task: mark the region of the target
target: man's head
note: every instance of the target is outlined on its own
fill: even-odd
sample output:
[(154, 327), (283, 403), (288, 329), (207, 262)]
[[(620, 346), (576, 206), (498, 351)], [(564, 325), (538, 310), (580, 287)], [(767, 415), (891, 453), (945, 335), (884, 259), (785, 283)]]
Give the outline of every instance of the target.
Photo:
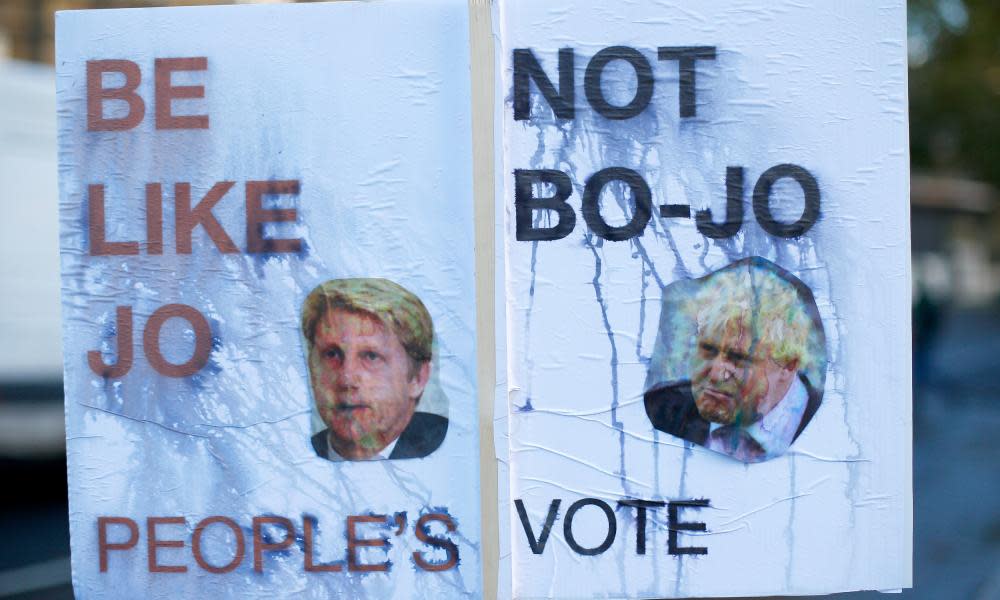
[(782, 400), (797, 375), (811, 359), (809, 347), (811, 322), (795, 287), (772, 270), (752, 262), (720, 271), (707, 278), (692, 302), (697, 322), (696, 346), (691, 361), (691, 380), (695, 404), (702, 417), (709, 421), (722, 424), (748, 425), (758, 420)]
[(312, 291), (303, 305), (302, 328), (307, 344), (307, 358), (313, 395), (320, 416), (330, 430), (330, 441), (337, 453), (348, 459), (370, 458), (397, 439), (409, 423), (429, 378), (433, 339), (433, 324), (428, 311), (417, 297), (399, 285), (385, 279), (343, 279), (328, 281)]

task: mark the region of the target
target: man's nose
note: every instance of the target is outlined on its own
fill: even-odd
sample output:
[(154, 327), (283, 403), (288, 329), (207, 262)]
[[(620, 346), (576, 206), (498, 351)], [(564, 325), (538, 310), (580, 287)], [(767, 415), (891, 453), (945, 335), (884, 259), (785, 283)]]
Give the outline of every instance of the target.
[(344, 358), (339, 371), (338, 382), (340, 386), (345, 388), (356, 387), (360, 380), (361, 373), (360, 371), (361, 367), (360, 358), (347, 354)]
[(734, 374), (734, 364), (720, 354), (713, 358), (710, 367), (710, 379), (714, 382), (731, 380)]

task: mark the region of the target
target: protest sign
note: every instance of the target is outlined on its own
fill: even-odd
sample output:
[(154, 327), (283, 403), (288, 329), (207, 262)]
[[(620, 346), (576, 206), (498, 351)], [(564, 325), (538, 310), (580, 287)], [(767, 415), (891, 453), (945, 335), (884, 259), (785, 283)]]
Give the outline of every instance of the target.
[(57, 40), (66, 416), (74, 589), (79, 597), (348, 597), (405, 598), (479, 597), (481, 586), (475, 308), (474, 301), (468, 13), (464, 3), (423, 0), (315, 5), (155, 9), (59, 13)]
[(882, 3), (700, 3), (501, 0), (499, 7), (503, 90), (503, 154), (511, 574), (514, 597), (688, 597), (806, 594), (909, 587), (911, 579), (910, 305), (905, 3)]

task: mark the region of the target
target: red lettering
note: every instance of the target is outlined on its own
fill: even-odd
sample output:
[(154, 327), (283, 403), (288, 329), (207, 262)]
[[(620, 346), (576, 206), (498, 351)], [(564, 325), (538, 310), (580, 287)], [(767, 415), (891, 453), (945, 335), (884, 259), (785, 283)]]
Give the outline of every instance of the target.
[[(143, 333), (143, 345), (148, 361), (158, 373), (165, 376), (178, 378), (192, 375), (200, 370), (206, 365), (211, 352), (211, 332), (207, 320), (196, 308), (182, 304), (168, 304), (155, 311), (147, 323)], [(167, 320), (175, 317), (185, 319), (190, 323), (195, 335), (195, 348), (191, 358), (183, 364), (174, 364), (167, 361), (161, 352), (159, 343), (161, 329)]]
[(307, 517), (303, 519), (304, 531), (305, 572), (339, 572), (343, 569), (340, 564), (315, 564), (313, 556), (314, 552), (314, 521)]
[(148, 537), (147, 554), (149, 572), (164, 573), (182, 573), (187, 571), (187, 567), (180, 565), (158, 565), (157, 554), (158, 548), (184, 548), (184, 542), (180, 540), (157, 540), (156, 525), (186, 525), (184, 517), (147, 517), (147, 533)]
[(146, 185), (146, 209), (147, 253), (151, 255), (162, 255), (163, 251), (163, 232), (162, 187), (160, 183), (150, 183)]
[(155, 60), (154, 70), (155, 92), (155, 129), (209, 129), (209, 115), (173, 115), (172, 110), (172, 101), (182, 99), (194, 99), (205, 98), (205, 89), (203, 85), (180, 86), (173, 86), (171, 80), (171, 74), (176, 71), (207, 71), (207, 57), (189, 57), (187, 58), (159, 58)]
[(357, 556), (357, 547), (379, 547), (388, 548), (388, 540), (384, 538), (372, 539), (358, 538), (356, 532), (356, 523), (385, 523), (387, 517), (383, 515), (359, 516), (353, 515), (347, 517), (347, 548), (348, 570), (354, 572), (388, 572), (389, 561), (373, 564), (360, 563)]
[[(130, 518), (116, 517), (98, 517), (98, 536), (99, 558), (99, 568), (100, 572), (107, 572), (108, 568), (108, 550), (128, 550), (134, 547), (138, 541), (139, 533), (138, 527), (136, 522)], [(110, 524), (125, 525), (129, 530), (129, 537), (127, 541), (121, 542), (109, 543), (107, 539), (108, 535), (107, 529)]]
[(90, 255), (94, 256), (109, 255), (139, 255), (139, 243), (134, 241), (122, 242), (106, 242), (105, 189), (103, 184), (90, 184), (88, 188), (88, 226)]
[[(87, 131), (123, 131), (136, 127), (142, 120), (145, 114), (145, 104), (136, 91), (142, 79), (138, 64), (128, 60), (87, 60), (86, 73), (87, 99)], [(117, 100), (127, 102), (129, 110), (125, 116), (118, 118), (104, 118), (103, 107), (105, 100)], [(103, 84), (103, 74), (117, 72), (125, 75), (125, 83), (119, 88), (105, 88)]]
[(112, 365), (105, 365), (101, 352), (97, 350), (91, 350), (87, 352), (88, 365), (93, 372), (99, 376), (106, 378), (117, 378), (122, 377), (129, 372), (133, 362), (134, 352), (132, 344), (133, 332), (132, 310), (131, 306), (118, 306), (116, 313), (116, 344), (118, 357), (117, 362)]
[(238, 253), (239, 250), (211, 212), (214, 207), (235, 184), (230, 181), (223, 181), (215, 184), (206, 194), (194, 209), (191, 208), (191, 184), (182, 182), (175, 185), (175, 240), (178, 254), (192, 254), (192, 231), (199, 223), (222, 253)]
[(274, 239), (264, 237), (263, 224), (269, 222), (296, 222), (298, 213), (295, 208), (281, 209), (264, 209), (263, 204), (263, 195), (298, 195), (300, 190), (299, 180), (278, 180), (276, 181), (247, 181), (246, 187), (247, 249), (247, 253), (296, 253), (300, 251), (302, 243), (301, 238), (289, 239)]
[[(294, 540), (294, 526), (290, 520), (284, 517), (274, 516), (253, 517), (253, 526), (254, 568), (257, 572), (263, 572), (263, 552), (268, 551), (276, 551), (285, 549), (291, 546)], [(264, 524), (279, 525), (285, 528), (286, 532), (285, 538), (281, 541), (276, 543), (270, 543), (264, 542), (262, 529)]]
[[(235, 521), (225, 516), (213, 516), (204, 519), (197, 524), (192, 537), (192, 552), (199, 567), (214, 574), (221, 574), (230, 572), (236, 569), (242, 561), (245, 555), (245, 539), (242, 531)], [(201, 539), (207, 527), (216, 523), (222, 523), (231, 529), (235, 536), (235, 555), (231, 562), (221, 567), (214, 566), (207, 562), (202, 553)]]
[(459, 558), (459, 551), (457, 545), (449, 539), (430, 535), (427, 526), (430, 521), (438, 521), (443, 523), (449, 533), (455, 531), (456, 527), (449, 515), (441, 513), (429, 513), (420, 517), (415, 526), (415, 534), (418, 540), (436, 548), (443, 548), (447, 555), (447, 559), (439, 563), (433, 563), (426, 560), (421, 552), (413, 552), (412, 557), (416, 565), (423, 570), (434, 572), (447, 570), (456, 566)]

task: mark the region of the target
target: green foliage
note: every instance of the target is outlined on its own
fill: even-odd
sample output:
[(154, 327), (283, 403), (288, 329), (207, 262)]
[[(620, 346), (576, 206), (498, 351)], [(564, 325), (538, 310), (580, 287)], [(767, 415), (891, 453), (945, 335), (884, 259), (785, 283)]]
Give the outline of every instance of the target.
[(1000, 0), (909, 0), (911, 150), (914, 169), (958, 174), (1000, 185)]

